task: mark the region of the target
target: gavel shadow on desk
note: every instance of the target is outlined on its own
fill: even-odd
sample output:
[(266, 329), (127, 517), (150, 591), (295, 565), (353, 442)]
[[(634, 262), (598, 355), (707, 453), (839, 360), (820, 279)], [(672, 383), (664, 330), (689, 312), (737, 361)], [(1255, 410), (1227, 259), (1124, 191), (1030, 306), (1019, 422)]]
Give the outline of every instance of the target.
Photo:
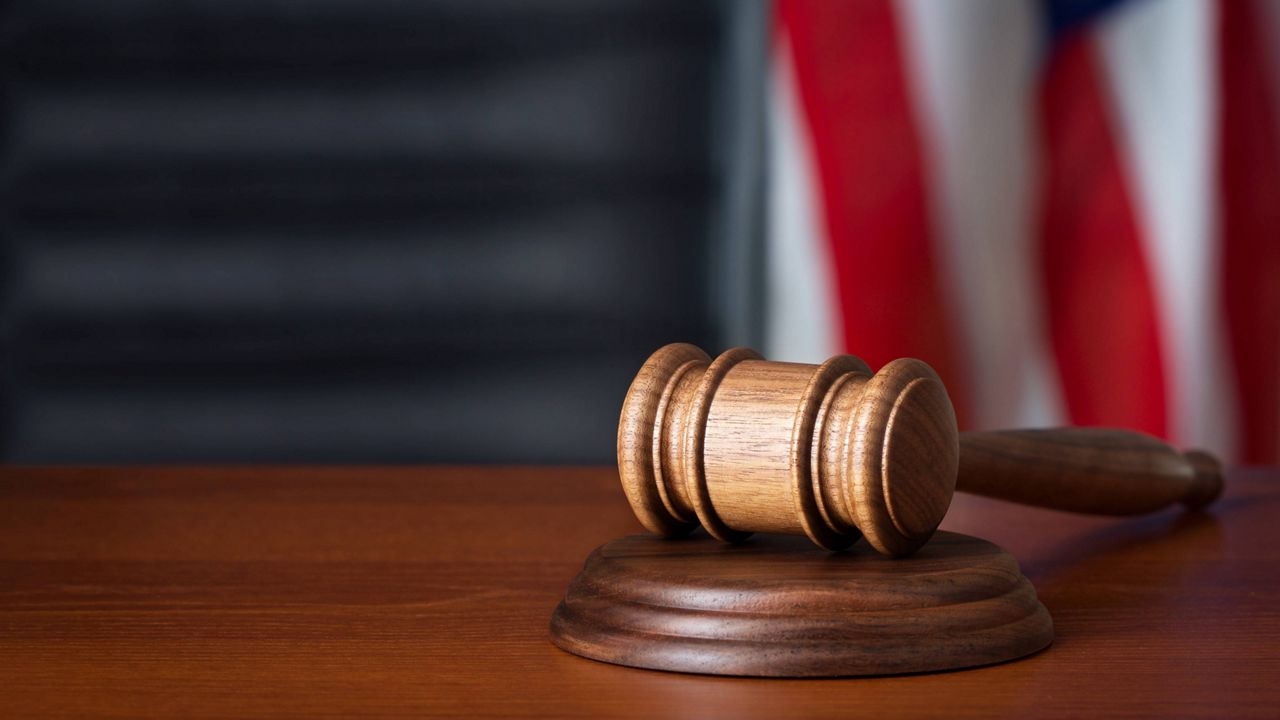
[[(552, 618), (552, 638), (561, 648), (594, 659), (638, 667), (704, 673), (767, 676), (865, 675), (944, 670), (1010, 660), (1043, 649), (1053, 640), (1053, 622), (1012, 555), (986, 540), (937, 530), (957, 490), (1049, 508), (1104, 515), (1141, 515), (1179, 502), (1196, 510), (1222, 494), (1221, 466), (1205, 452), (1180, 453), (1156, 439), (1132, 431), (1085, 428), (960, 434), (948, 394), (934, 371), (920, 360), (896, 359), (875, 372), (855, 356), (836, 356), (819, 365), (767, 361), (749, 349), (731, 349), (713, 360), (694, 345), (676, 344), (659, 349), (641, 368), (624, 399), (618, 434), (618, 469), (626, 497), (640, 522), (656, 536), (633, 536), (608, 543), (592, 553)], [(700, 525), (711, 536), (674, 543), (659, 539), (685, 536)], [(848, 550), (861, 537), (876, 551)]]
[[(1205, 587), (1204, 577), (1213, 575), (1226, 541), (1224, 529), (1236, 510), (1245, 509), (1245, 499), (1228, 499), (1215, 504), (1213, 512), (1159, 513), (1116, 522), (1101, 518), (1052, 517), (1042, 511), (1004, 511), (988, 498), (960, 497), (942, 527), (958, 532), (989, 533), (1017, 558), (1022, 572), (1035, 585), (1038, 595), (1055, 618), (1056, 643), (1072, 642), (1084, 633), (1105, 632), (1108, 636), (1140, 635), (1146, 625), (1159, 626), (1165, 614), (1157, 609), (1161, 602), (1182, 602), (1185, 589)], [(1075, 617), (1114, 612), (1131, 618), (1130, 623), (1108, 623), (1104, 632), (1093, 623), (1075, 621)], [(993, 515), (1008, 523), (998, 528), (990, 526)], [(1135, 606), (1149, 611), (1132, 620)]]

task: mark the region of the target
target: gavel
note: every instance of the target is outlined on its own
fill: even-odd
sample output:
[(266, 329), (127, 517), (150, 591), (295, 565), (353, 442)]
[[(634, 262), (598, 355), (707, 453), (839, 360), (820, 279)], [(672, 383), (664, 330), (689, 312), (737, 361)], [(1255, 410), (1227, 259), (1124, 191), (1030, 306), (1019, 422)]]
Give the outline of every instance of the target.
[(701, 526), (718, 540), (737, 543), (755, 532), (803, 534), (823, 548), (840, 551), (863, 536), (878, 552), (894, 557), (908, 556), (928, 541), (942, 520), (956, 490), (1049, 508), (1106, 515), (1132, 515), (1155, 511), (1177, 502), (1197, 510), (1219, 497), (1223, 485), (1220, 461), (1204, 451), (1181, 453), (1149, 435), (1121, 429), (1079, 428), (960, 433), (950, 398), (937, 374), (922, 360), (893, 360), (876, 372), (854, 355), (838, 355), (819, 365), (769, 361), (747, 348), (730, 349), (713, 360), (694, 345), (677, 343), (660, 348), (645, 362), (626, 393), (619, 424), (617, 446), (620, 479), (635, 516), (652, 533), (675, 538)]

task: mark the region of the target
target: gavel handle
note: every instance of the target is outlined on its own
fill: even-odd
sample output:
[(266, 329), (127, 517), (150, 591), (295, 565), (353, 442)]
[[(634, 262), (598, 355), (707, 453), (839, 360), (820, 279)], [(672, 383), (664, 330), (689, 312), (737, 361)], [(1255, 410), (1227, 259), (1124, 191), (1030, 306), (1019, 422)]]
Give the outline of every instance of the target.
[(1221, 493), (1223, 485), (1221, 464), (1214, 456), (1202, 451), (1179, 452), (1153, 437), (1133, 431), (1103, 428), (1062, 428), (1056, 429), (961, 433), (957, 490), (1031, 505), (1083, 513), (1107, 515), (1132, 515), (1156, 511), (1178, 501), (1195, 510), (1214, 501)]

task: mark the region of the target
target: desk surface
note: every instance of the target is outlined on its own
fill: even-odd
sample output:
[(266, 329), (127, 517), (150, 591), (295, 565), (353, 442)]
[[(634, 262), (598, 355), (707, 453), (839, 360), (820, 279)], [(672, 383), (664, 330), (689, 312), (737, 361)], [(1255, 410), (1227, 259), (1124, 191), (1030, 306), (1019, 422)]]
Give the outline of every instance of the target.
[(547, 621), (564, 588), (594, 545), (637, 530), (611, 469), (349, 468), (256, 468), (36, 469), (0, 469), (0, 716), (428, 716), (433, 715), (602, 717), (857, 715), (878, 718), (929, 713), (953, 716), (1273, 716), (1280, 711), (1280, 471), (1243, 470), (1230, 475), (1227, 496), (1206, 515), (1166, 513), (1130, 520), (1087, 518), (958, 496), (944, 527), (985, 537), (1013, 551), (1055, 619), (1058, 639), (1049, 649), (1027, 659), (993, 667), (931, 675), (844, 680), (757, 680), (679, 675), (609, 666), (565, 654), (548, 642)]

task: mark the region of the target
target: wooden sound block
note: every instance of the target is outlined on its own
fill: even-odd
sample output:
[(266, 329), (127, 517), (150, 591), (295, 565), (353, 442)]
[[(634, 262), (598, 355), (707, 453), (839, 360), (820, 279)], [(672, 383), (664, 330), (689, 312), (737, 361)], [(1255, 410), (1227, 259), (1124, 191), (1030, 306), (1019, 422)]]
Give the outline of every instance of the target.
[(593, 552), (551, 618), (551, 637), (560, 648), (588, 658), (633, 667), (707, 674), (780, 677), (873, 675), (935, 671), (989, 664), (1023, 657), (1052, 643), (1053, 621), (1010, 554), (987, 540), (941, 531), (911, 559), (890, 560), (865, 549), (836, 554), (819, 549), (802, 536), (759, 536), (732, 546), (701, 535), (676, 541), (638, 534), (611, 541)]

